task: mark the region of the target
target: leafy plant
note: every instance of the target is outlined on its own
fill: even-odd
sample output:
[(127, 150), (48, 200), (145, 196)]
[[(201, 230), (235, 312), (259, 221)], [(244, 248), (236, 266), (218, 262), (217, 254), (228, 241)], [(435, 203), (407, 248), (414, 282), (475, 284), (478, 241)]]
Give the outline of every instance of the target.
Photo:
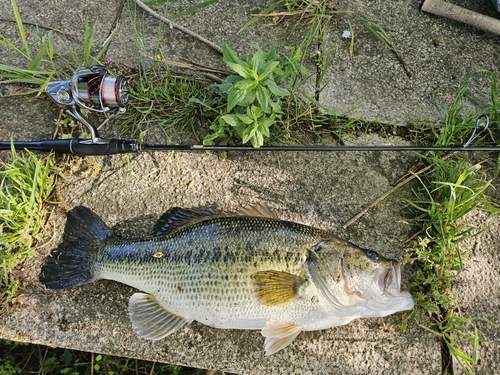
[(416, 198), (407, 202), (416, 210), (416, 215), (424, 213), (422, 233), (415, 242), (415, 259), (420, 264), (413, 276), (412, 287), (416, 303), (433, 319), (434, 327), (423, 327), (441, 338), (449, 353), (455, 356), (468, 373), (472, 373), (472, 364), (477, 354), (477, 344), (472, 355), (466, 355), (457, 343), (469, 340), (479, 341), (473, 320), (462, 316), (456, 296), (452, 292), (451, 286), (454, 279), (463, 269), (463, 260), (467, 253), (460, 247), (463, 241), (479, 234), (483, 230), (471, 226), (463, 217), (468, 213), (475, 210), (484, 210), (496, 216), (500, 210), (489, 202), (485, 193), (491, 182), (478, 175), (480, 168), (479, 164), (471, 165), (461, 160), (450, 160), (444, 161), (433, 156), (430, 161), (435, 166), (428, 182), (421, 180), (422, 188), (417, 194)]
[(211, 144), (219, 137), (231, 142), (232, 127), (244, 144), (250, 142), (255, 148), (263, 145), (264, 139), (270, 137), (270, 128), (282, 113), (281, 98), (291, 95), (289, 90), (277, 85), (288, 77), (292, 88), (298, 81), (298, 77), (303, 74), (307, 74), (306, 69), (299, 62), (301, 56), (300, 49), (289, 48), (290, 57), (284, 58), (278, 58), (275, 46), (267, 52), (253, 43), (252, 47), (257, 51), (252, 57), (244, 56), (240, 57), (227, 45), (223, 45), (223, 57), (228, 67), (238, 74), (228, 76), (224, 82), (216, 86), (227, 99), (226, 107), (209, 128), (215, 132), (205, 138), (204, 145)]
[[(475, 319), (463, 316), (457, 296), (452, 291), (453, 282), (463, 269), (463, 261), (467, 255), (462, 245), (464, 241), (481, 233), (486, 228), (475, 228), (466, 221), (466, 215), (473, 210), (484, 210), (494, 219), (500, 212), (499, 208), (490, 202), (491, 182), (481, 168), (481, 164), (471, 164), (461, 155), (450, 154), (443, 156), (438, 151), (421, 156), (422, 161), (430, 167), (425, 175), (419, 179), (421, 186), (415, 193), (415, 197), (406, 201), (413, 210), (412, 215), (421, 228), (420, 234), (414, 242), (414, 255), (412, 259), (419, 266), (412, 276), (412, 291), (419, 309), (412, 311), (411, 315), (420, 326), (439, 337), (441, 342), (443, 359), (443, 374), (450, 374), (452, 355), (468, 374), (473, 374), (473, 366), (478, 356), (480, 340), (476, 322), (482, 318)], [(470, 74), (458, 88), (455, 98), (447, 106), (436, 106), (443, 116), (443, 124), (413, 129), (416, 136), (415, 143), (446, 146), (469, 143), (473, 145), (498, 145), (498, 126), (500, 106), (497, 79), (491, 71), (479, 70)], [(490, 93), (473, 93), (470, 89), (471, 81), (478, 76), (488, 78), (491, 84)], [(467, 113), (464, 109), (467, 101), (474, 103), (478, 111)], [(432, 325), (425, 325), (419, 317), (422, 312), (431, 319)], [(479, 120), (484, 119), (485, 114), (490, 117), (489, 127), (482, 127)], [(464, 344), (469, 344), (469, 353), (463, 348)]]

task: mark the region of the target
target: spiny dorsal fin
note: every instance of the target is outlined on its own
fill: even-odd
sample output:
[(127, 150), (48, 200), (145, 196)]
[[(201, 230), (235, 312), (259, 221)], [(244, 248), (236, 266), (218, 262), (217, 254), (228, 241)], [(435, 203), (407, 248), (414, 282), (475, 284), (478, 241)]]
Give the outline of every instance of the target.
[(140, 337), (151, 340), (158, 340), (175, 332), (184, 325), (192, 321), (171, 313), (158, 304), (154, 296), (143, 293), (134, 293), (129, 300), (129, 315), (134, 330)]
[(161, 236), (169, 234), (184, 226), (198, 222), (210, 217), (219, 216), (234, 217), (241, 216), (262, 217), (275, 219), (279, 219), (275, 213), (270, 208), (263, 204), (258, 204), (253, 206), (242, 208), (234, 212), (225, 212), (221, 214), (217, 214), (209, 210), (196, 208), (186, 209), (175, 207), (171, 208), (161, 216), (153, 228), (152, 233), (153, 236)]
[(185, 209), (177, 207), (171, 208), (162, 215), (154, 226), (152, 232), (152, 236), (160, 236), (167, 235), (184, 226), (206, 219), (208, 217), (216, 215), (211, 211), (203, 209)]
[(265, 327), (261, 330), (261, 334), (265, 337), (265, 355), (268, 356), (273, 354), (289, 345), (297, 336), (301, 332), (303, 328), (300, 326), (293, 323), (282, 322), (272, 321), (267, 321)]
[(252, 279), (255, 287), (255, 292), (258, 299), (262, 304), (269, 305), (280, 305), (288, 303), (294, 300), (298, 295), (299, 288), (305, 282), (301, 277), (282, 271), (268, 270), (266, 271), (259, 271), (252, 275)]
[(243, 216), (260, 217), (276, 219), (279, 219), (276, 213), (270, 209), (267, 205), (263, 204), (258, 204), (247, 207), (241, 208), (234, 212), (225, 212), (224, 215), (227, 216)]

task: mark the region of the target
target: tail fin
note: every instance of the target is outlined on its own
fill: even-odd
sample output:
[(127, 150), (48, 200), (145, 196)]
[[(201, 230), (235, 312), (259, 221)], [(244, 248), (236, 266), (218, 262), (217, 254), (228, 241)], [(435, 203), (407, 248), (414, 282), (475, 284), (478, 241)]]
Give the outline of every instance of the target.
[(112, 230), (102, 221), (103, 220), (88, 208), (82, 206), (78, 206), (69, 211), (62, 242), (51, 254), (47, 259), (40, 276), (40, 281), (49, 288), (54, 289), (61, 289), (89, 283), (95, 280), (92, 270), (91, 253), (98, 243), (113, 234)]

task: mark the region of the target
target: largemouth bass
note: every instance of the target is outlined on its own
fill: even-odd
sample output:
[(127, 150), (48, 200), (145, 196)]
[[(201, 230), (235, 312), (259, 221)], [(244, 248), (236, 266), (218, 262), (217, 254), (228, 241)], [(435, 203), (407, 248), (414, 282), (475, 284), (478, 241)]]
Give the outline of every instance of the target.
[(69, 211), (62, 242), (47, 259), (39, 279), (47, 288), (58, 289), (77, 286), (101, 279), (110, 279), (129, 285), (142, 291), (131, 296), (128, 307), (133, 329), (143, 339), (157, 340), (173, 333), (194, 320), (215, 328), (260, 330), (265, 339), (265, 354), (270, 355), (288, 346), (301, 331), (320, 330), (346, 324), (356, 318), (381, 317), (400, 311), (414, 308), (414, 301), (409, 292), (400, 292), (400, 268), (397, 261), (385, 258), (371, 250), (365, 250), (322, 230), (292, 222), (279, 220), (267, 207), (260, 206), (233, 213), (216, 214), (206, 210), (173, 208), (163, 214), (153, 229), (152, 238), (137, 240), (120, 239), (91, 209), (79, 206)]

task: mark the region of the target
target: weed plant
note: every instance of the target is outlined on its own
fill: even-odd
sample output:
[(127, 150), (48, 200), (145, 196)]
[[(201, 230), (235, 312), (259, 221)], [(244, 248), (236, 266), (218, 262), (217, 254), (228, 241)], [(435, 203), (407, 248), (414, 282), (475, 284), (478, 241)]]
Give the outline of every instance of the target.
[(232, 144), (233, 133), (241, 139), (243, 144), (250, 142), (255, 148), (264, 145), (264, 139), (271, 136), (270, 129), (282, 114), (282, 99), (290, 94), (289, 90), (277, 84), (289, 78), (289, 85), (292, 89), (298, 84), (300, 75), (307, 75), (307, 70), (299, 62), (301, 55), (300, 49), (289, 48), (290, 56), (283, 58), (278, 57), (275, 47), (266, 52), (257, 45), (251, 45), (257, 51), (252, 57), (246, 56), (239, 57), (230, 47), (224, 44), (223, 49), (223, 58), (229, 68), (237, 74), (228, 76), (222, 84), (216, 86), (227, 104), (219, 109), (220, 113), (209, 128), (214, 132), (203, 140), (204, 145), (212, 145), (219, 137), (223, 140), (222, 144)]
[[(0, 45), (12, 53), (0, 64), (0, 84), (20, 83), (24, 84), (35, 85), (35, 88), (29, 88), (21, 94), (41, 93), (48, 82), (55, 78), (62, 79), (67, 71), (73, 72), (78, 67), (99, 64), (112, 39), (108, 39), (99, 51), (93, 51), (93, 47), (96, 30), (96, 26), (91, 27), (87, 19), (83, 34), (83, 40), (81, 52), (67, 42), (63, 34), (56, 30), (48, 30), (45, 34), (38, 26), (35, 32), (28, 32), (25, 28), (20, 16), (16, 1), (11, 0), (12, 9), (22, 46), (18, 46), (0, 32)], [(62, 45), (66, 52), (66, 57), (55, 52), (57, 43)], [(8, 63), (17, 58), (16, 65)]]
[(3, 354), (0, 358), (0, 375), (7, 375), (38, 374), (43, 375), (129, 375), (143, 374), (148, 375), (201, 375), (202, 371), (191, 368), (121, 357), (82, 352), (66, 349), (51, 348), (44, 346), (1, 340), (0, 345), (0, 350)]
[(54, 188), (56, 179), (60, 174), (58, 167), (54, 164), (54, 155), (50, 154), (43, 159), (30, 152), (19, 154), (12, 148), (12, 162), (0, 162), (0, 294), (1, 310), (8, 303), (12, 302), (16, 299), (20, 280), (11, 276), (11, 271), (17, 266), (36, 254), (36, 244), (43, 241), (50, 235), (50, 231), (46, 230), (46, 224), (50, 211), (47, 205)]
[[(417, 193), (415, 198), (408, 201), (422, 225), (422, 233), (414, 242), (415, 256), (413, 260), (418, 262), (419, 267), (412, 277), (412, 293), (418, 306), (432, 319), (433, 324), (430, 328), (419, 323), (423, 328), (438, 336), (445, 347), (445, 351), (454, 356), (468, 373), (472, 374), (472, 366), (477, 357), (479, 338), (473, 319), (462, 316), (459, 303), (451, 288), (453, 281), (463, 269), (463, 260), (467, 255), (461, 245), (464, 241), (481, 233), (484, 228), (477, 228), (466, 222), (465, 215), (476, 210), (482, 210), (496, 216), (500, 210), (490, 203), (485, 193), (491, 182), (480, 175), (480, 164), (472, 165), (463, 160), (444, 160), (434, 157), (427, 160), (434, 166), (427, 176), (420, 180), (422, 187)], [(472, 353), (466, 354), (460, 343), (473, 342)], [(413, 315), (418, 323), (420, 310), (414, 310)]]
[[(412, 293), (419, 308), (414, 310), (410, 315), (421, 326), (441, 339), (443, 358), (443, 374), (452, 374), (451, 355), (463, 367), (467, 374), (473, 374), (473, 366), (478, 357), (480, 338), (475, 322), (478, 318), (464, 317), (461, 311), (458, 298), (452, 292), (453, 281), (463, 269), (463, 261), (467, 255), (462, 246), (463, 242), (481, 233), (486, 228), (475, 228), (467, 222), (465, 217), (468, 213), (478, 210), (485, 211), (495, 218), (500, 212), (499, 208), (490, 202), (486, 191), (492, 184), (481, 171), (481, 165), (468, 162), (462, 155), (448, 155), (443, 157), (441, 152), (421, 155), (422, 162), (432, 166), (425, 175), (420, 178), (421, 188), (415, 191), (415, 197), (406, 203), (411, 207), (422, 232), (414, 242), (415, 253), (413, 259), (419, 265), (412, 277)], [(458, 89), (455, 99), (444, 111), (445, 121), (441, 128), (432, 127), (431, 133), (435, 145), (446, 145), (469, 142), (473, 144), (499, 144), (498, 130), (499, 93), (496, 77), (489, 71), (479, 71), (471, 74)], [(481, 101), (467, 90), (471, 81), (478, 73), (490, 77), (491, 86), (490, 101)], [(476, 113), (464, 115), (462, 110), (466, 100), (472, 100), (481, 107)], [(488, 128), (477, 129), (477, 119), (487, 115), (492, 119)], [(432, 326), (426, 326), (421, 321), (421, 313), (431, 318)], [(472, 348), (470, 353), (466, 353), (463, 343), (468, 343)]]
[(129, 137), (143, 139), (148, 132), (154, 132), (159, 129), (163, 136), (171, 141), (171, 136), (176, 141), (182, 143), (188, 133), (190, 138), (197, 137), (201, 129), (206, 128), (208, 121), (204, 120), (198, 104), (189, 100), (196, 96), (203, 103), (210, 101), (210, 91), (209, 82), (200, 78), (170, 73), (167, 65), (159, 62), (147, 70), (143, 65), (140, 69), (136, 79), (130, 80), (130, 97), (128, 110), (121, 118), (121, 131)]

